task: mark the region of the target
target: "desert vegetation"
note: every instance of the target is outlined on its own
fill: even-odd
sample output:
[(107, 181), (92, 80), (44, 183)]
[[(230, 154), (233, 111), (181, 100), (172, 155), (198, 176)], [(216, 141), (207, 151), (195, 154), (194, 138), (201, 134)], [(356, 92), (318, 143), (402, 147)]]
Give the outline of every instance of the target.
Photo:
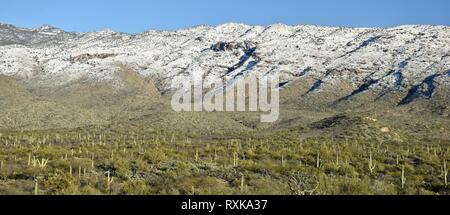
[(278, 194), (301, 195), (338, 194), (450, 194), (448, 180), (449, 142), (441, 139), (419, 138), (402, 135), (402, 141), (374, 136), (349, 135), (344, 137), (330, 137), (326, 136), (302, 137), (295, 132), (281, 129), (268, 132), (237, 131), (233, 132), (187, 132), (145, 129), (138, 126), (91, 126), (77, 129), (45, 130), (4, 130), (0, 132), (0, 194), (35, 194), (39, 195), (78, 194), (184, 194), (192, 195), (213, 194)]

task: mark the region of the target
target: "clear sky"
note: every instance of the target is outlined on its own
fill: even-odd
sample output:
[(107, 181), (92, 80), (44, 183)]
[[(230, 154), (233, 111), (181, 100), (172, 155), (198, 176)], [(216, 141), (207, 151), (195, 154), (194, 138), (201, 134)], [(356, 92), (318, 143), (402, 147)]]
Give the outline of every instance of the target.
[(450, 25), (450, 0), (38, 0), (0, 0), (0, 23), (6, 23), (28, 28), (37, 27), (43, 24), (49, 24), (70, 31), (91, 31), (109, 28), (118, 31), (133, 33), (141, 32), (149, 29), (170, 30), (189, 27), (202, 24), (215, 25), (231, 22), (236, 22), (255, 25), (269, 25), (274, 23), (297, 24), (311, 24), (331, 26), (354, 27), (386, 27), (407, 24), (419, 24)]

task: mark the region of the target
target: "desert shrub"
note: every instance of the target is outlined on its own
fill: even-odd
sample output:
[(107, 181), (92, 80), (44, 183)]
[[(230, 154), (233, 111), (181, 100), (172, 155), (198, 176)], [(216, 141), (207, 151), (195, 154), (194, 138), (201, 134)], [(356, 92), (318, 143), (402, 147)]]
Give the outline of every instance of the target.
[(397, 193), (396, 189), (395, 184), (390, 183), (385, 181), (374, 180), (369, 186), (371, 193), (371, 194), (380, 195), (396, 195)]
[(47, 190), (48, 194), (58, 194), (63, 190), (69, 190), (70, 186), (75, 182), (69, 178), (62, 175), (53, 175), (45, 180), (41, 183), (42, 187)]
[(86, 186), (82, 186), (79, 190), (80, 194), (83, 195), (101, 195), (102, 193), (102, 192), (94, 187), (87, 185)]
[(203, 177), (197, 182), (201, 185), (198, 186), (199, 194), (204, 195), (225, 195), (232, 194), (233, 189), (230, 186), (227, 181), (224, 180), (219, 178), (213, 177), (207, 176), (209, 177)]
[(337, 185), (339, 188), (339, 190), (337, 194), (352, 195), (364, 195), (371, 194), (371, 192), (368, 184), (364, 181), (359, 179), (351, 178), (349, 179), (339, 180), (337, 181)]
[(130, 174), (131, 168), (131, 164), (129, 160), (122, 158), (117, 158), (112, 161), (110, 161), (111, 168), (114, 170), (112, 174), (112, 175), (117, 177), (121, 179), (127, 179), (129, 174)]
[(156, 164), (167, 160), (168, 159), (165, 153), (160, 149), (155, 149), (147, 151), (144, 155), (144, 159), (148, 161), (149, 163)]
[(149, 194), (150, 192), (150, 190), (144, 180), (131, 180), (124, 182), (120, 191), (120, 194), (129, 195), (142, 195)]
[(284, 183), (276, 180), (263, 178), (255, 178), (257, 179), (253, 179), (249, 180), (248, 185), (248, 189), (249, 193), (255, 194), (258, 195), (275, 195), (292, 194), (289, 189), (287, 183)]

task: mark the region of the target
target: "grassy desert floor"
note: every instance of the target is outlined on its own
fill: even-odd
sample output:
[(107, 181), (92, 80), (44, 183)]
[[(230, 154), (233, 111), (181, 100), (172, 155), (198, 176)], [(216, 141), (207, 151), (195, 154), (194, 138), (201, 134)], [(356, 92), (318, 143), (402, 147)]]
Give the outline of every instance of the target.
[(0, 194), (190, 194), (290, 194), (294, 195), (341, 194), (450, 194), (447, 178), (450, 142), (439, 139), (419, 138), (401, 134), (401, 140), (393, 138), (388, 139), (373, 135), (365, 136), (354, 134), (348, 134), (344, 137), (329, 137), (325, 136), (301, 137), (296, 132), (285, 130), (266, 132), (233, 132), (205, 133), (150, 130), (138, 127), (126, 127), (101, 126), (75, 129), (31, 131), (0, 131)]

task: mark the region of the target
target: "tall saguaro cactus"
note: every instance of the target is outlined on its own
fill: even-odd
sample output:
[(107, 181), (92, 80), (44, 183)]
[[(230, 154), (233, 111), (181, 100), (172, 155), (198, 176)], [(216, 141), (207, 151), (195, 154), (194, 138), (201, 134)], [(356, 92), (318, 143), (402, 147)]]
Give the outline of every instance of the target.
[(369, 164), (369, 170), (372, 175), (374, 168), (375, 170), (376, 165), (373, 160), (372, 153), (373, 152), (370, 152), (369, 157), (369, 161), (368, 166)]
[(107, 190), (110, 191), (111, 189), (111, 184), (112, 184), (114, 179), (111, 177), (110, 172), (108, 169), (107, 174)]
[(405, 170), (404, 166), (402, 166), (401, 175), (401, 188), (403, 189), (405, 185), (406, 181), (405, 174)]
[(317, 152), (316, 159), (316, 167), (319, 168), (320, 168), (320, 152)]
[(444, 160), (443, 169), (444, 184), (447, 186), (448, 184), (448, 170), (446, 164), (446, 160)]
[(237, 154), (235, 151), (233, 154), (233, 167), (236, 167), (237, 165)]
[(35, 180), (34, 189), (34, 195), (38, 195), (38, 182), (39, 181)]
[(241, 192), (244, 192), (245, 190), (245, 179), (243, 174), (241, 177), (241, 181), (240, 188)]

